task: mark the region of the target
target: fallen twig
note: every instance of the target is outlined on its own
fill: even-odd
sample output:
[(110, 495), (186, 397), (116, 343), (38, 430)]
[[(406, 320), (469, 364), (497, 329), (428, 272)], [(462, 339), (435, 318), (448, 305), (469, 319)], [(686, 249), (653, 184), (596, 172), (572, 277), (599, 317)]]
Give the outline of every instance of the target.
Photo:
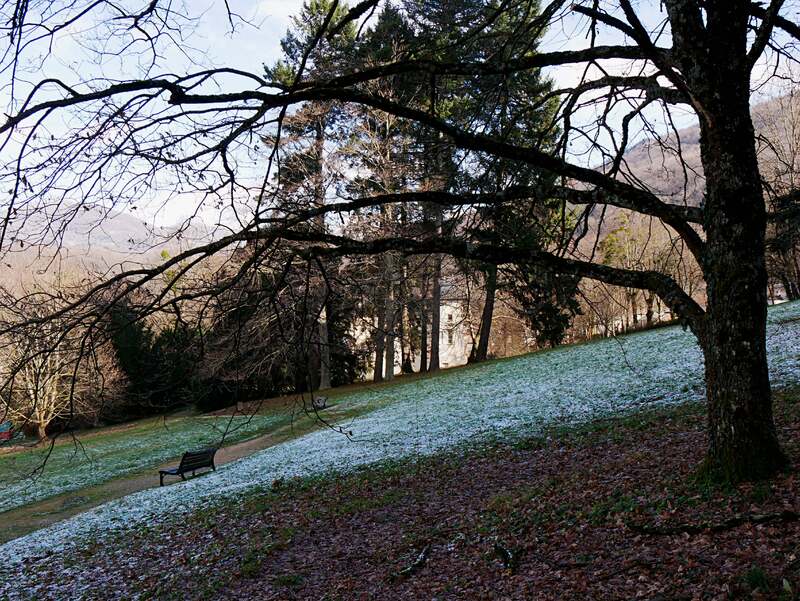
[(800, 514), (790, 510), (784, 510), (780, 512), (765, 514), (747, 514), (737, 515), (721, 522), (706, 522), (694, 524), (681, 524), (673, 526), (665, 526), (631, 523), (626, 524), (628, 528), (638, 533), (652, 535), (699, 534), (705, 532), (721, 532), (747, 524), (763, 524), (775, 522), (790, 522), (800, 520)]
[(426, 563), (431, 549), (431, 545), (429, 542), (421, 551), (415, 560), (410, 565), (392, 576), (392, 580), (408, 577), (414, 574), (422, 568)]
[(519, 551), (507, 548), (498, 542), (494, 542), (494, 548), (495, 554), (500, 558), (505, 568), (513, 572), (515, 571), (518, 566), (520, 557)]

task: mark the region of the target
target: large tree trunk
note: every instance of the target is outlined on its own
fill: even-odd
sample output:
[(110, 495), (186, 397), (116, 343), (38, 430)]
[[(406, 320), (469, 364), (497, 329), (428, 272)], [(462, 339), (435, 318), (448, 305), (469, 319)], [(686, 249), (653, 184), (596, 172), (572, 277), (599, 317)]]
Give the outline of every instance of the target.
[(319, 318), (318, 329), (318, 345), (320, 358), (319, 375), (319, 390), (325, 390), (331, 388), (330, 357), (330, 347), (327, 308), (323, 302)]
[(737, 90), (731, 83), (723, 95), (710, 94), (716, 102), (706, 104), (714, 109), (710, 119), (703, 121), (701, 145), (706, 184), (705, 227), (707, 239), (707, 250), (703, 266), (707, 284), (707, 312), (702, 326), (697, 330), (705, 358), (705, 376), (707, 388), (710, 444), (708, 454), (708, 467), (718, 476), (735, 481), (763, 478), (772, 474), (787, 464), (778, 442), (773, 419), (766, 349), (767, 272), (765, 258), (766, 213), (754, 145), (754, 135), (748, 104), (748, 82), (744, 81)]
[(419, 373), (426, 373), (428, 370), (428, 327), (427, 286), (427, 281), (424, 281), (421, 292), (421, 296), (418, 308), (420, 324), (420, 362)]
[(790, 301), (795, 300), (793, 287), (791, 282), (786, 273), (784, 272), (779, 275), (779, 278), (784, 289), (786, 299)]
[(414, 374), (413, 363), (414, 346), (411, 334), (411, 324), (409, 311), (407, 302), (403, 300), (400, 313), (401, 316), (398, 327), (398, 333), (400, 338), (401, 356), (401, 373), (406, 374)]
[(752, 334), (757, 334), (763, 320), (760, 315), (745, 315), (747, 302), (744, 302), (728, 308), (717, 307), (713, 314), (709, 312), (707, 340), (703, 346), (705, 361), (705, 373), (708, 401), (710, 445), (708, 459), (709, 469), (726, 480), (736, 481), (757, 479), (769, 476), (785, 466), (786, 462), (777, 439), (773, 420), (769, 380), (767, 371), (764, 339), (758, 342)]
[(485, 296), (485, 300), (482, 312), (478, 342), (473, 361), (479, 362), (487, 360), (489, 340), (491, 329), (495, 299), (497, 284), (497, 266), (490, 266), (486, 273)]
[(655, 298), (655, 294), (647, 290), (645, 293), (646, 315), (645, 313), (646, 321), (646, 325), (649, 329), (653, 324), (653, 318), (654, 314), (653, 309), (653, 303)]
[(409, 287), (408, 260), (403, 260), (402, 265), (402, 277), (398, 285), (399, 293), (399, 297), (397, 301), (399, 305), (399, 317), (397, 331), (400, 342), (401, 356), (401, 373), (406, 374), (410, 374), (414, 373), (412, 359), (414, 351), (409, 304), (410, 300)]
[[(323, 297), (323, 304), (318, 318), (317, 347), (317, 352), (319, 360), (319, 379), (318, 388), (322, 390), (331, 388), (329, 330), (327, 308), (324, 304), (329, 291), (326, 280), (322, 291)], [(315, 123), (315, 132), (314, 199), (317, 209), (325, 206), (325, 192), (323, 166), (325, 133), (325, 118), (323, 117)], [(323, 215), (317, 218), (317, 226), (323, 234), (327, 229)]]
[(441, 292), (441, 272), (442, 260), (441, 255), (436, 255), (434, 259), (434, 264), (432, 288), (432, 294), (430, 306), (431, 316), (430, 353), (429, 371), (437, 371), (440, 367), (440, 357), (439, 353), (440, 345)]
[(395, 325), (396, 313), (395, 302), (392, 283), (390, 283), (385, 305), (385, 319), (386, 339), (385, 346), (386, 364), (384, 374), (384, 379), (388, 381), (393, 379), (394, 375), (395, 361)]
[(383, 380), (383, 373), (385, 342), (385, 314), (383, 297), (382, 295), (380, 301), (377, 305), (377, 313), (378, 315), (376, 328), (373, 338), (374, 342), (375, 352), (373, 367), (373, 382), (379, 382)]

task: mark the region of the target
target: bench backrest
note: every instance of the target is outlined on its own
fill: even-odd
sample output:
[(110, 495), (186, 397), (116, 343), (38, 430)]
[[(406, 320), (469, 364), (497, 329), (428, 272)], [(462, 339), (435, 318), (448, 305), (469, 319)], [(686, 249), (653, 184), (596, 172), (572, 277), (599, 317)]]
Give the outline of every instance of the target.
[(208, 448), (195, 451), (187, 451), (182, 457), (179, 468), (182, 471), (197, 469), (201, 467), (210, 467), (213, 463), (213, 459), (217, 449), (215, 448)]

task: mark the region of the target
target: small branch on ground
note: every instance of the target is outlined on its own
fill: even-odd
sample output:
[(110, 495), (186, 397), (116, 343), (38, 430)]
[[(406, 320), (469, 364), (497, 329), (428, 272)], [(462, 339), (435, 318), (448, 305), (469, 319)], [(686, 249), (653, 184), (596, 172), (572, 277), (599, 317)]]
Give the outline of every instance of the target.
[(391, 580), (396, 580), (408, 577), (413, 575), (425, 566), (431, 550), (431, 545), (429, 542), (421, 551), (414, 561), (414, 562), (402, 570), (392, 575)]
[(657, 535), (699, 534), (706, 532), (720, 532), (732, 529), (747, 524), (763, 524), (779, 522), (792, 522), (800, 519), (800, 514), (790, 510), (784, 510), (780, 512), (765, 514), (749, 514), (737, 515), (721, 522), (706, 522), (694, 524), (681, 524), (673, 526), (665, 526), (631, 523), (626, 524), (629, 529), (640, 534)]
[(516, 571), (520, 561), (520, 553), (518, 550), (506, 548), (500, 542), (494, 542), (494, 551), (503, 564), (504, 568), (513, 573)]

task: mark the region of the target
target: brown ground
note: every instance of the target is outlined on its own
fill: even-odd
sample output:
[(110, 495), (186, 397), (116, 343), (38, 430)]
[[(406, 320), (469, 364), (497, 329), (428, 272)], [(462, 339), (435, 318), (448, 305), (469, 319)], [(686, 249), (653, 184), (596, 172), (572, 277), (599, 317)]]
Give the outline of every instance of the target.
[[(794, 470), (770, 481), (724, 488), (692, 477), (706, 445), (702, 412), (696, 407), (595, 423), (581, 431), (552, 431), (549, 437), (484, 450), (359, 471), (351, 475), (274, 483), (272, 489), (203, 513), (191, 521), (128, 535), (124, 541), (80, 552), (83, 568), (74, 579), (109, 598), (128, 598), (136, 594), (162, 599), (490, 599), (794, 599), (800, 587), (800, 499), (800, 484)], [(797, 392), (783, 395), (777, 406), (780, 435), (796, 469), (800, 456), (800, 403)], [(50, 575), (39, 572), (39, 578), (65, 578), (55, 565)], [(641, 527), (687, 532), (641, 533)], [(123, 547), (136, 548), (134, 556)]]

